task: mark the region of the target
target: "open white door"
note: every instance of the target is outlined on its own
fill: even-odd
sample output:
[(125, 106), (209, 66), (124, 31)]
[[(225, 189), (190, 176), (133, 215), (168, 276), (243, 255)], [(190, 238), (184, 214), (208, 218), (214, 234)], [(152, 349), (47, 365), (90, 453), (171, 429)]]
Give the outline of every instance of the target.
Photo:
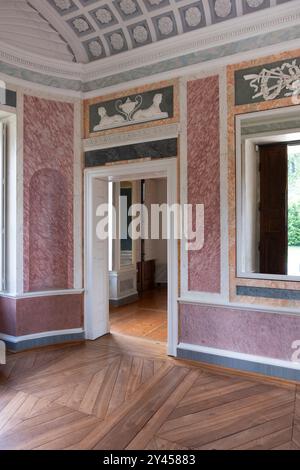
[(96, 234), (96, 227), (101, 218), (96, 215), (97, 209), (99, 205), (108, 203), (108, 179), (92, 178), (88, 177), (86, 181), (87, 186), (86, 191), (87, 202), (86, 207), (88, 208), (86, 216), (86, 229), (87, 257), (85, 265), (86, 293), (85, 303), (86, 316), (86, 323), (85, 327), (87, 339), (93, 340), (108, 333), (109, 331), (109, 286), (108, 263), (108, 239), (104, 240), (100, 240)]

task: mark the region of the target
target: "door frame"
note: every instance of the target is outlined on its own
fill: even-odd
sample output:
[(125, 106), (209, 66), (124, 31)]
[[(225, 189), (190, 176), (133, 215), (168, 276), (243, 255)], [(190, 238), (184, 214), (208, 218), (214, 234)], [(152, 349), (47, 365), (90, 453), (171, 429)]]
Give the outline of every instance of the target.
[[(106, 318), (101, 319), (101, 324), (106, 325), (101, 332), (96, 326), (99, 322), (95, 317), (97, 308), (93, 294), (91, 274), (93, 270), (94, 257), (93, 256), (93, 234), (92, 232), (96, 215), (92, 213), (93, 189), (93, 179), (104, 179), (112, 181), (145, 179), (166, 177), (167, 181), (167, 201), (169, 205), (176, 204), (178, 191), (177, 184), (177, 158), (161, 158), (163, 159), (140, 162), (125, 163), (108, 166), (86, 169), (84, 173), (84, 220), (85, 226), (84, 231), (85, 235), (84, 240), (84, 282), (85, 288), (84, 311), (84, 326), (86, 339), (90, 340), (94, 340), (110, 332), (109, 319), (109, 307), (107, 313)], [(174, 224), (170, 225), (170, 238), (168, 242), (168, 329), (167, 352), (169, 356), (177, 356), (178, 334), (178, 241), (175, 238), (175, 231)]]

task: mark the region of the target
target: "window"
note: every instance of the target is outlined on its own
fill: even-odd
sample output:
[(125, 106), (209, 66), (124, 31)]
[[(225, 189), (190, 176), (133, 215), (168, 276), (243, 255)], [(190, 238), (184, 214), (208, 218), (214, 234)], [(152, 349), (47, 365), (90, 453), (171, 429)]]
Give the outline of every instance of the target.
[(237, 150), (236, 155), (237, 185), (237, 276), (271, 279), (282, 278), (295, 278), (299, 281), (300, 273), (300, 133), (299, 110), (298, 115), (294, 114), (281, 115), (275, 112), (273, 117), (269, 112), (254, 113), (237, 119)]

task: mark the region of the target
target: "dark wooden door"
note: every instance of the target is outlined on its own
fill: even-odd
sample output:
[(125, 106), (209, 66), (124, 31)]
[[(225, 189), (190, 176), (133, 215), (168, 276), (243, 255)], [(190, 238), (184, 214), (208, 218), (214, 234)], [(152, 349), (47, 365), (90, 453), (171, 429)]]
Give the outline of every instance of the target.
[(287, 230), (287, 198), (288, 176), (288, 166), (287, 145), (283, 143), (260, 146), (260, 272), (271, 274), (287, 274), (288, 231)]

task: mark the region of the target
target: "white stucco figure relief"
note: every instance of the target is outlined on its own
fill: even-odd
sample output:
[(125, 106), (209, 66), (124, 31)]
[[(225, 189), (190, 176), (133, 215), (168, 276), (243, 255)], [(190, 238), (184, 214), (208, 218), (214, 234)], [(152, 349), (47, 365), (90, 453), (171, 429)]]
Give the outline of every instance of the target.
[(169, 116), (167, 112), (162, 112), (160, 107), (162, 102), (163, 95), (161, 93), (155, 94), (153, 99), (153, 103), (150, 107), (145, 109), (141, 109), (134, 113), (133, 118), (133, 120), (138, 121), (146, 120), (163, 119), (168, 118)]
[(100, 122), (93, 129), (94, 132), (112, 128), (121, 127), (135, 123), (147, 122), (149, 121), (169, 118), (168, 112), (161, 111), (161, 106), (163, 98), (163, 93), (156, 93), (153, 98), (152, 105), (145, 109), (141, 109), (143, 102), (143, 95), (137, 95), (133, 98), (128, 97), (125, 99), (119, 99), (114, 103), (114, 107), (117, 113), (116, 115), (108, 116), (105, 106), (99, 107), (98, 109), (98, 113), (100, 117)]
[(294, 60), (290, 63), (286, 62), (280, 66), (269, 69), (265, 67), (257, 74), (252, 74), (244, 75), (244, 80), (250, 81), (250, 87), (255, 91), (251, 99), (255, 99), (261, 97), (266, 101), (276, 99), (285, 90), (284, 96), (294, 96), (297, 92), (297, 85), (300, 80), (300, 66), (297, 65), (296, 60)]
[(100, 117), (100, 123), (93, 128), (94, 132), (109, 128), (116, 127), (117, 124), (121, 124), (126, 120), (119, 114), (117, 114), (112, 116), (108, 116), (105, 107), (101, 107), (98, 109), (98, 113)]
[(215, 3), (214, 9), (217, 16), (223, 18), (227, 17), (231, 12), (232, 8), (232, 5), (231, 0), (216, 0)]

